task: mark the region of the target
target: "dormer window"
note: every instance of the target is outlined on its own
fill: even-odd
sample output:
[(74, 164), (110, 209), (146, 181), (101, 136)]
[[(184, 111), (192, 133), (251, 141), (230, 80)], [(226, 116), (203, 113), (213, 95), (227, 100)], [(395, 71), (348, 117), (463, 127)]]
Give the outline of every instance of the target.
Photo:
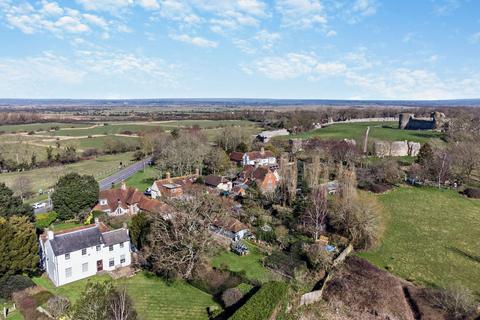
[(66, 253), (65, 256), (65, 260), (70, 260), (70, 253)]

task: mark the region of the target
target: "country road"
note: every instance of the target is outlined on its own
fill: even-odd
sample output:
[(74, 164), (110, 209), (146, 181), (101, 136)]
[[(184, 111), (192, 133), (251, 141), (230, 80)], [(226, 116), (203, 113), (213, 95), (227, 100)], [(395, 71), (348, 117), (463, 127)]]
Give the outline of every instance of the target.
[[(127, 179), (134, 174), (139, 171), (143, 169), (151, 160), (151, 156), (145, 159), (137, 162), (125, 168), (102, 180), (99, 183), (100, 190), (111, 189), (112, 183), (115, 184)], [(44, 201), (40, 203), (46, 203), (46, 206), (42, 208), (34, 209), (34, 213), (37, 214), (44, 213), (52, 210), (52, 205), (47, 202), (49, 201)]]
[(141, 170), (151, 161), (151, 156), (145, 159), (135, 163), (104, 179), (99, 182), (100, 190), (105, 190), (111, 188), (112, 184), (116, 184), (128, 178), (137, 172)]

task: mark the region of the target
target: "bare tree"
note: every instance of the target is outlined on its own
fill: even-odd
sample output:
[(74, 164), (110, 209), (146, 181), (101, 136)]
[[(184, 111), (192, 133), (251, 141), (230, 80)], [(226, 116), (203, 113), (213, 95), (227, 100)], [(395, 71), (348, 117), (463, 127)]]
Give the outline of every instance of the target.
[(454, 319), (463, 319), (468, 316), (473, 314), (476, 306), (475, 299), (471, 292), (467, 289), (463, 287), (457, 285), (453, 285), (445, 289), (439, 289), (435, 290), (426, 297), (437, 307), (442, 309), (449, 313)]
[(148, 242), (144, 252), (146, 260), (150, 262), (153, 270), (157, 273), (172, 277), (189, 278), (201, 255), (206, 251), (211, 240), (208, 230), (215, 220), (224, 218), (225, 213), (225, 209), (222, 203), (212, 196), (203, 194), (195, 196), (192, 200), (180, 203), (177, 206), (180, 212), (171, 219), (167, 220), (163, 217), (159, 215), (153, 215)]
[(326, 187), (315, 187), (312, 191), (309, 198), (310, 203), (302, 216), (304, 226), (308, 232), (312, 234), (314, 241), (318, 240), (320, 235), (325, 229), (326, 222), (328, 214), (328, 193)]
[(32, 192), (32, 182), (30, 178), (24, 175), (19, 175), (14, 181), (13, 188), (15, 192), (19, 194), (22, 200), (23, 202), (27, 196)]
[(128, 294), (125, 286), (120, 286), (122, 287), (117, 287), (109, 294), (107, 304), (107, 314), (109, 320), (137, 320), (137, 313), (134, 307), (131, 299)]
[(61, 319), (64, 314), (66, 313), (70, 306), (70, 303), (68, 299), (64, 297), (60, 296), (54, 296), (48, 300), (47, 303), (46, 308), (50, 315), (55, 319)]

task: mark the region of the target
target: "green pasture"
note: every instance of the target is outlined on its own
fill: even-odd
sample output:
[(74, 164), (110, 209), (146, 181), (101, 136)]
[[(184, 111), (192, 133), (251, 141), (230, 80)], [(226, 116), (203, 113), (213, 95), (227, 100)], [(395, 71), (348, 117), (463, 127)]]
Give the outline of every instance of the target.
[(384, 268), (401, 277), (422, 285), (443, 287), (459, 283), (480, 295), (480, 201), (464, 198), (454, 190), (442, 190), (430, 188), (401, 187), (379, 196), (379, 199), (389, 214), (389, 218), (384, 236), (378, 249), (359, 254), (379, 267)]

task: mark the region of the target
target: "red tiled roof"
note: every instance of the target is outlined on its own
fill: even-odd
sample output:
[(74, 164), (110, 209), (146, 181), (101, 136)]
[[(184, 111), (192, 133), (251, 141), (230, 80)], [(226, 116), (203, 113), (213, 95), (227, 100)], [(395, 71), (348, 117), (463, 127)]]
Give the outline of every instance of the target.
[(247, 153), (249, 158), (249, 160), (266, 159), (264, 158), (274, 157), (274, 153), (269, 150), (267, 150), (263, 152), (261, 151), (255, 151), (249, 152)]
[(235, 152), (237, 151), (230, 153), (230, 159), (231, 161), (240, 162), (244, 159), (243, 158), (244, 153), (242, 152)]
[(215, 187), (219, 185), (220, 183), (227, 182), (227, 180), (223, 177), (215, 175), (209, 175), (204, 178), (205, 185), (213, 186)]
[(228, 217), (221, 219), (217, 219), (212, 223), (215, 225), (222, 228), (222, 229), (236, 233), (242, 230), (248, 229), (248, 226), (244, 224), (237, 219), (232, 217)]
[(155, 181), (155, 183), (160, 190), (164, 185), (169, 184), (177, 184), (181, 187), (192, 184), (196, 179), (198, 175), (186, 175), (188, 176), (184, 176), (158, 180)]

